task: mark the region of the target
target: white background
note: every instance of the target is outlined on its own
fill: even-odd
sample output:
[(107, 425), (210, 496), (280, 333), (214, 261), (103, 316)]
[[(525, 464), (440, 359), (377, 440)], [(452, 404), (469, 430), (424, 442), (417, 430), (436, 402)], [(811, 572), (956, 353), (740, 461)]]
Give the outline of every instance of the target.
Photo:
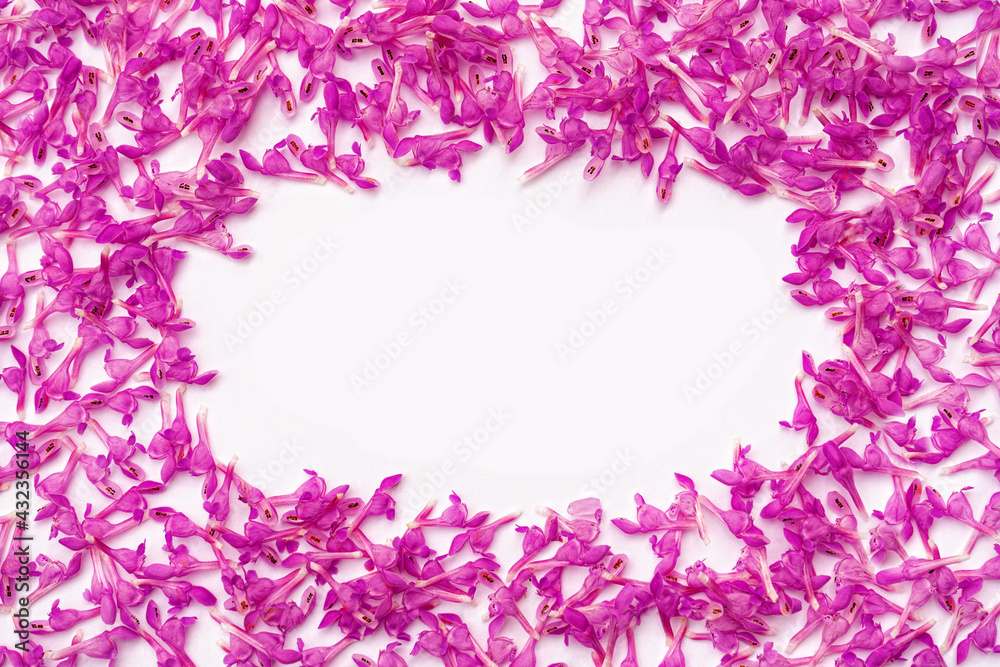
[[(210, 424), (219, 452), (238, 451), (247, 471), (280, 482), (274, 488), (298, 483), (303, 465), (334, 479), (373, 483), (389, 473), (405, 472), (402, 501), (428, 494), (419, 488), (452, 460), (455, 469), (433, 497), (446, 498), (452, 488), (474, 504), (498, 509), (569, 502), (622, 455), (633, 463), (605, 493), (607, 503), (625, 511), (635, 491), (672, 498), (672, 471), (702, 476), (730, 460), (733, 438), (740, 437), (771, 460), (795, 458), (800, 438), (784, 434), (776, 422), (790, 418), (802, 348), (833, 353), (838, 342), (832, 325), (788, 300), (780, 275), (796, 269), (787, 249), (799, 231), (782, 222), (790, 207), (747, 200), (687, 169), (673, 201), (663, 208), (633, 166), (610, 165), (594, 184), (579, 177), (587, 156), (566, 160), (537, 181), (522, 187), (514, 178), (530, 161), (485, 150), (465, 167), (461, 185), (423, 169), (378, 191), (348, 195), (335, 189), (289, 183), (268, 194), (249, 219), (231, 225), (235, 238), (258, 249), (245, 264), (198, 251), (179, 278), (178, 293), (185, 295), (184, 314), (199, 322), (191, 343), (204, 367), (223, 371), (210, 388)], [(508, 418), (473, 457), (455, 447), (484, 424), (492, 408)], [(616, 307), (600, 328), (584, 324), (609, 299)], [(411, 341), (391, 362), (384, 349), (402, 333)], [(437, 301), (450, 280), (464, 288), (451, 305)], [(669, 254), (662, 268), (645, 269), (652, 251)], [(285, 443), (294, 443), (284, 461), (273, 461)], [(420, 307), (442, 314), (426, 325)], [(322, 241), (340, 246), (327, 260)], [(743, 353), (727, 357), (734, 343)]]

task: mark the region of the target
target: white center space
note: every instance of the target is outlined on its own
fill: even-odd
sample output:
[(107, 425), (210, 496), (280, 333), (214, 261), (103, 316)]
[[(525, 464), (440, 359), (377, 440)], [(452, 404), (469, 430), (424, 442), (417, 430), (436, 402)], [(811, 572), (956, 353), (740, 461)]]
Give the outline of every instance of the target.
[(789, 207), (742, 197), (686, 168), (669, 206), (660, 205), (634, 165), (609, 164), (595, 183), (581, 179), (585, 152), (523, 186), (515, 177), (541, 156), (524, 149), (511, 157), (489, 146), (467, 160), (461, 184), (452, 183), (442, 170), (401, 169), (374, 150), (369, 173), (387, 182), (382, 189), (346, 194), (335, 187), (255, 181), (248, 183), (265, 191), (253, 213), (229, 223), (237, 242), (253, 244), (257, 252), (244, 263), (195, 249), (178, 278), (186, 315), (199, 323), (190, 341), (202, 367), (222, 371), (208, 390), (189, 393), (209, 406), (209, 427), (219, 457), (239, 454), (244, 472), (276, 494), (299, 484), (307, 467), (338, 483), (361, 484), (360, 494), (387, 474), (405, 473), (399, 500), (407, 517), (430, 496), (445, 500), (453, 489), (477, 507), (531, 509), (537, 502), (560, 508), (577, 497), (597, 495), (618, 512), (629, 512), (634, 491), (668, 503), (676, 489), (669, 477), (677, 470), (699, 478), (730, 462), (734, 437), (750, 442), (766, 461), (790, 460), (800, 439), (782, 431), (776, 422), (791, 417), (801, 349), (833, 353), (835, 339), (820, 315), (788, 302), (780, 275), (796, 270), (788, 249), (799, 231), (783, 221)]

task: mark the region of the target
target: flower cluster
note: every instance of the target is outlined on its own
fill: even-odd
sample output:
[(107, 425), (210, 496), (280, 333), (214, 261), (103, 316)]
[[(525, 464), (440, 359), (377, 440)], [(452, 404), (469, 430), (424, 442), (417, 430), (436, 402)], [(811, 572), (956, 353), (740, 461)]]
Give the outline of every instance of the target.
[[(308, 0), (135, 2), (41, 0), (37, 9), (1, 2), (0, 227), (8, 262), (0, 278), (1, 377), (17, 412), (0, 425), (14, 450), (23, 432), (34, 445), (29, 462), (42, 505), (35, 518), (70, 556), (40, 553), (31, 560), (32, 604), (59, 593), (45, 618), (34, 618), (26, 650), (0, 648), (0, 664), (72, 666), (84, 658), (114, 662), (120, 644), (142, 642), (166, 665), (198, 665), (185, 640), (198, 606), (210, 609), (231, 665), (326, 665), (349, 650), (358, 666), (397, 667), (418, 653), (452, 667), (535, 666), (539, 647), (564, 641), (590, 653), (596, 665), (680, 667), (692, 641), (715, 648), (721, 665), (879, 667), (904, 657), (921, 667), (997, 652), (998, 605), (986, 604), (1000, 564), (1000, 491), (978, 510), (964, 488), (944, 497), (920, 473), (978, 470), (991, 484), (1000, 479), (1000, 451), (975, 403), (1000, 386), (1000, 303), (978, 303), (1000, 267), (987, 206), (1000, 200), (1000, 191), (986, 192), (1000, 154), (1000, 6), (996, 2), (861, 0), (704, 0), (585, 0), (579, 42), (548, 21), (560, 2), (379, 0), (364, 8), (344, 0), (320, 8)], [(647, 536), (657, 566), (644, 574), (604, 540), (601, 504), (590, 498), (571, 503), (565, 515), (544, 507), (539, 525), (469, 511), (456, 495), (437, 517), (432, 503), (384, 544), (366, 537), (395, 518), (394, 475), (366, 499), (313, 473), (291, 494), (256, 488), (212, 453), (203, 409), (190, 426), (183, 388), (212, 381), (185, 343), (192, 326), (172, 285), (188, 243), (244, 259), (253, 249), (234, 243), (226, 224), (251, 210), (260, 196), (245, 181), (265, 176), (362, 190), (379, 186), (366, 172), (363, 147), (381, 147), (402, 166), (442, 167), (457, 182), (464, 158), (493, 142), (509, 153), (533, 138), (532, 126), (546, 154), (522, 181), (572, 159), (592, 181), (608, 162), (635, 163), (665, 204), (685, 165), (748, 196), (771, 194), (794, 203), (796, 271), (785, 276), (795, 300), (842, 324), (842, 358), (817, 362), (805, 353), (789, 428), (805, 432), (803, 451), (786, 470), (769, 470), (737, 446), (732, 466), (715, 472), (727, 501), (713, 500), (682, 474), (672, 503), (663, 510), (636, 495), (636, 519), (614, 519), (616, 533)], [(288, 118), (312, 108), (311, 136), (289, 134), (257, 156), (246, 149), (248, 123), (271, 98)], [(20, 524), (13, 515), (0, 518), (0, 607), (15, 606)], [(728, 572), (681, 550), (687, 532), (706, 542), (720, 530), (742, 545)], [(901, 16), (935, 44), (922, 54), (898, 54), (892, 34), (879, 40), (872, 29)], [(912, 184), (889, 190), (877, 178), (896, 167), (885, 145), (897, 135), (908, 145)], [(156, 494), (180, 484), (200, 485), (201, 513), (156, 504)], [(165, 170), (157, 152), (196, 138), (201, 149), (186, 171)], [(147, 442), (129, 430), (141, 405), (159, 401), (163, 424)], [(953, 40), (936, 34), (938, 12), (975, 15), (973, 28)], [(636, 634), (642, 621), (663, 629), (663, 656), (640, 655)], [(163, 528), (165, 563), (142, 543), (115, 547), (152, 525)], [(489, 552), (505, 525), (523, 535), (520, 555)], [(547, 74), (531, 91), (513, 47), (536, 58)], [(371, 78), (349, 81), (338, 64), (355, 58), (371, 62)], [(933, 602), (950, 618), (943, 635), (919, 611)], [(967, 373), (958, 375), (944, 362), (965, 337)], [(416, 135), (413, 122), (423, 111), (435, 115), (442, 131)], [(941, 550), (934, 534), (964, 530), (967, 541)], [(814, 117), (822, 131), (796, 136), (788, 124)], [(489, 603), (481, 624), (461, 612), (484, 597)], [(102, 364), (106, 379), (84, 389), (79, 378)], [(76, 483), (88, 484), (99, 503), (80, 503)], [(5, 485), (17, 478), (15, 456), (0, 468)], [(64, 592), (83, 588), (84, 608), (71, 608)], [(892, 490), (886, 500), (865, 492), (877, 480)], [(989, 312), (970, 337), (966, 313)], [(790, 644), (776, 648), (771, 637), (793, 626)], [(326, 640), (302, 639), (309, 620)], [(161, 80), (179, 74), (177, 90), (161, 91)], [(60, 335), (54, 326), (69, 319), (75, 335)], [(802, 644), (815, 647), (810, 656), (790, 657)], [(106, 629), (84, 634), (99, 617)]]

